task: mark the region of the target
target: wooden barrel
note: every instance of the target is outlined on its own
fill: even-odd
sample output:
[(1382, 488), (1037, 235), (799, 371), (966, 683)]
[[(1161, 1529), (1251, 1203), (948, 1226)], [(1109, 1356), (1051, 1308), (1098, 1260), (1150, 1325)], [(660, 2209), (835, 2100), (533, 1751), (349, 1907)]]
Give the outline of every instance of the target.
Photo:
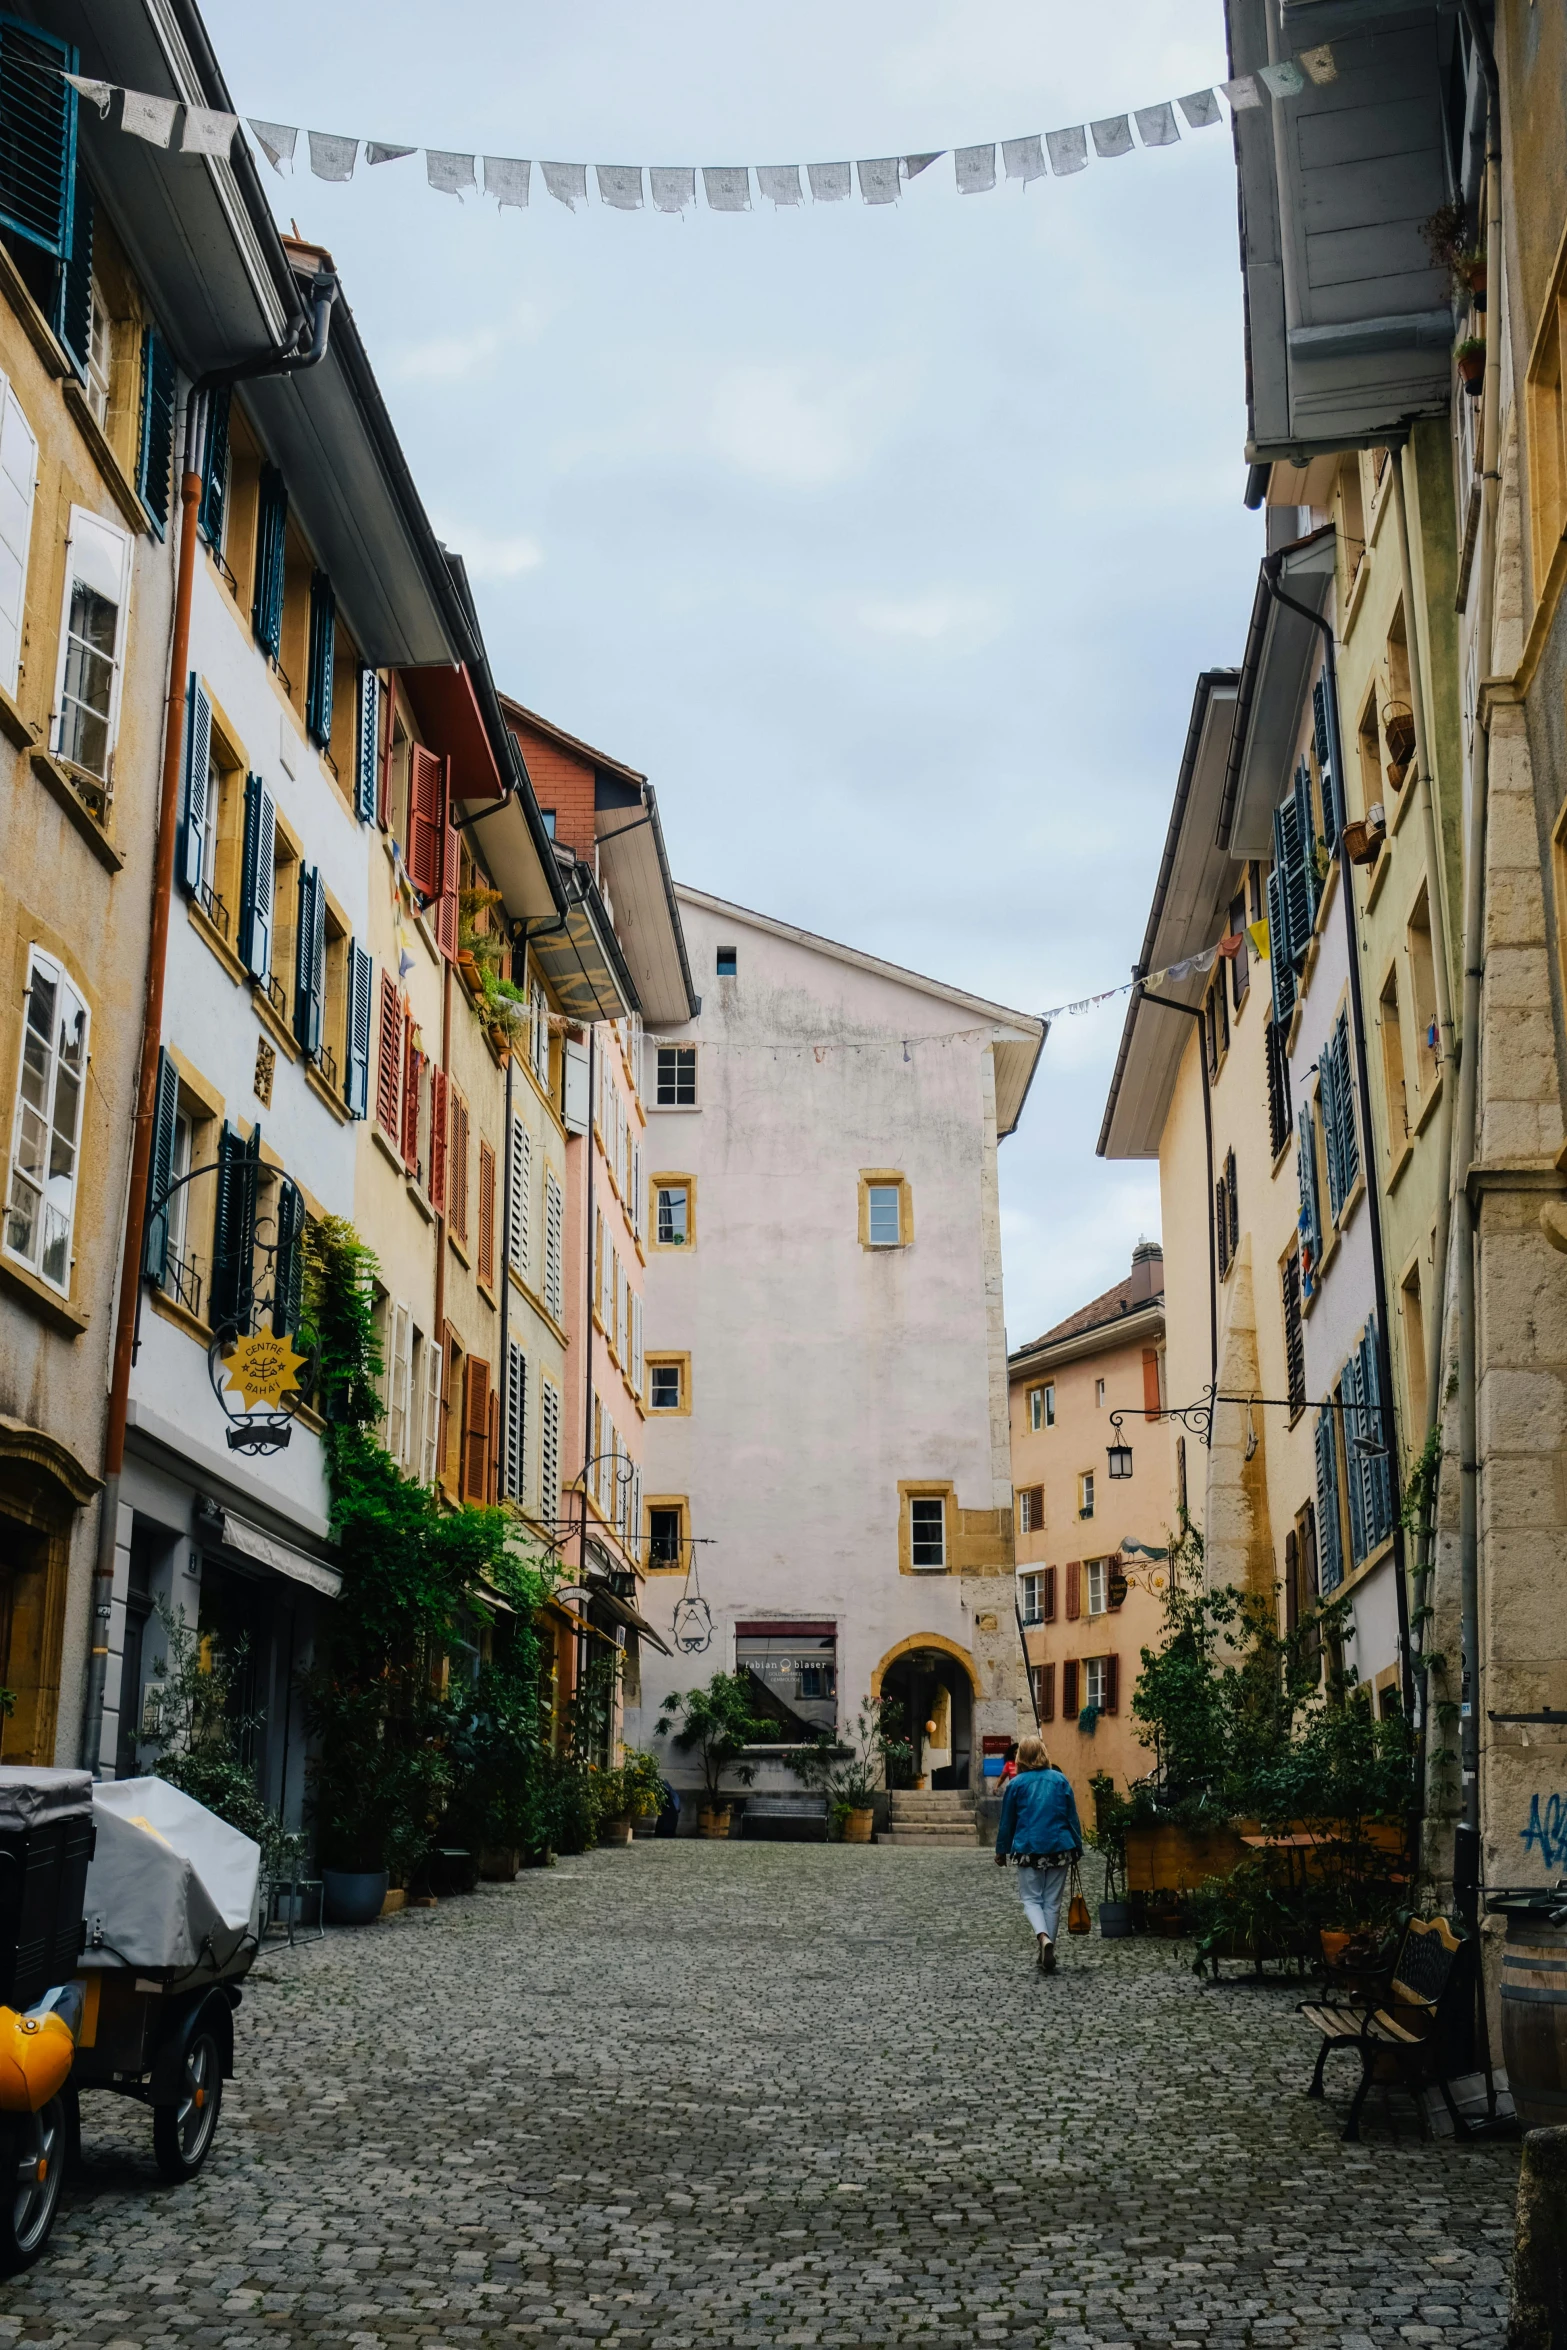
[(1504, 2059), (1508, 2082), (1521, 2125), (1527, 2129), (1567, 2125), (1567, 1925), (1553, 1926), (1545, 1913), (1511, 1912), (1502, 1963), (1501, 1997)]

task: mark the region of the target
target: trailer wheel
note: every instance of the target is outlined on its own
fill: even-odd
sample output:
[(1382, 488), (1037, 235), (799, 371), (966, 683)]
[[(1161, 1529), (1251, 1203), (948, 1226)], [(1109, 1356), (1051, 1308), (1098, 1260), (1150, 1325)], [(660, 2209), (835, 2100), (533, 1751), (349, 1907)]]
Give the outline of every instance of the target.
[(182, 2183), (194, 2177), (206, 2159), (216, 2131), (222, 2100), (222, 2064), (217, 2032), (204, 2016), (198, 2023), (185, 2049), (177, 2099), (154, 2107), (154, 2152), (161, 2173), (172, 2182)]
[(37, 2113), (0, 2115), (0, 2274), (11, 2275), (28, 2268), (42, 2253), (54, 2224), (66, 2166), (68, 2132), (63, 2099), (57, 2095)]

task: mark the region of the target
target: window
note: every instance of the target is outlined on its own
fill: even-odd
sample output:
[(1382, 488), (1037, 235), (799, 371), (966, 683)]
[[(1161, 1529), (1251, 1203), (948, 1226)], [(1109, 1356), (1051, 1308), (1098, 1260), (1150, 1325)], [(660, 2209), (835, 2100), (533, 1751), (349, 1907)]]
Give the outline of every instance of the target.
[(530, 1055), (533, 1072), (547, 1096), (550, 1091), (550, 1034), (548, 1000), (542, 984), (536, 978), (531, 982), (529, 994), (530, 1022)]
[(1396, 1158), (1409, 1134), (1408, 1108), (1402, 1032), (1396, 973), (1390, 970), (1381, 991), (1378, 1006), (1378, 1022), (1381, 1044), (1390, 1154)]
[(1329, 1200), (1332, 1215), (1336, 1222), (1356, 1187), (1360, 1172), (1360, 1152), (1354, 1098), (1354, 1067), (1349, 1037), (1347, 1012), (1340, 1012), (1332, 1034), (1319, 1055), (1319, 1081)]
[(649, 1409), (656, 1412), (678, 1413), (688, 1409), (687, 1377), (689, 1357), (667, 1357), (650, 1360), (647, 1367)]
[(1055, 1667), (1053, 1663), (1029, 1664), (1029, 1676), (1036, 1719), (1041, 1725), (1054, 1719), (1055, 1709)]
[(71, 507), (62, 631), (56, 691), (58, 719), (55, 748), (61, 757), (107, 785), (117, 730), (131, 544), (127, 533), (76, 506)]
[(1113, 1656), (1085, 1659), (1083, 1683), (1083, 1703), (1085, 1708), (1092, 1707), (1102, 1714), (1115, 1714), (1118, 1706), (1118, 1659)]
[(1438, 1020), (1432, 938), (1428, 897), (1423, 887), (1410, 917), (1407, 935), (1411, 980), (1412, 1011), (1416, 1036), (1416, 1067), (1418, 1088), (1423, 1100), (1431, 1095), (1441, 1071), (1441, 1046)]
[(1227, 1275), (1238, 1247), (1239, 1235), (1238, 1193), (1235, 1155), (1232, 1149), (1226, 1155), (1220, 1181), (1216, 1184), (1214, 1210), (1218, 1268), (1221, 1278)]
[(271, 464), (262, 463), (259, 474), (252, 623), (253, 634), (260, 648), (275, 662), (280, 655), (282, 638), (288, 515), (287, 494), (281, 474)]
[(552, 840), (556, 837), (557, 811), (552, 808), (541, 808), (539, 812), (546, 835)]
[(563, 1316), (563, 1192), (553, 1172), (546, 1169), (545, 1196), (545, 1232), (544, 1301), (546, 1309), (559, 1325)]
[(1299, 1246), (1291, 1248), (1283, 1261), (1281, 1279), (1286, 1365), (1286, 1384), (1291, 1426), (1305, 1408), (1306, 1390)]
[(5, 1233), (5, 1250), (62, 1292), (69, 1292), (83, 1091), (87, 1072), (89, 1013), (59, 964), (36, 946), (30, 956), (18, 1088), (13, 1122)]
[(1234, 1011), (1239, 1014), (1249, 989), (1249, 962), (1246, 929), (1246, 896), (1244, 888), (1231, 901), (1228, 918), (1229, 935), (1238, 939), (1238, 944), (1229, 956), (1231, 991)]
[(915, 1495), (909, 1501), (910, 1522), (911, 1564), (915, 1571), (942, 1571), (946, 1566), (945, 1505), (942, 1497)]
[(685, 1505), (682, 1500), (651, 1502), (648, 1506), (647, 1564), (649, 1571), (674, 1571), (683, 1568), (686, 1553)]
[(1292, 1129), (1290, 1110), (1291, 1091), (1286, 1029), (1276, 1017), (1270, 1017), (1265, 1032), (1270, 1150), (1276, 1161), (1289, 1142)]
[(0, 106), (8, 125), (8, 138), (0, 169), (0, 225), (61, 261), (70, 251), (71, 189), (69, 166), (77, 131), (77, 93), (61, 77), (79, 66), (78, 53), (63, 40), (7, 17), (0, 21)]
[(515, 1338), (509, 1338), (502, 1415), (503, 1437), (502, 1496), (521, 1502), (525, 1497), (528, 1426), (528, 1362), (523, 1348)]
[(1102, 1409), (1105, 1401), (1105, 1380), (1101, 1377), (1095, 1379), (1095, 1402), (1096, 1408)]
[(1044, 1529), (1044, 1490), (1041, 1484), (1020, 1490), (1017, 1497), (1018, 1509), (1018, 1529), (1020, 1534), (1038, 1533)]
[(221, 559), (227, 518), (230, 471), (231, 394), (228, 387), (220, 387), (208, 394), (202, 465), (202, 493), (198, 509), (198, 526), (203, 536)]
[(14, 697), (17, 689), (37, 465), (37, 441), (12, 388), (0, 377), (0, 555), (0, 687)]
[(323, 572), (314, 570), (310, 580), (306, 680), (306, 727), (312, 742), (325, 749), (331, 742), (334, 693), (336, 599), (329, 580)]
[(655, 1181), (655, 1246), (662, 1248), (679, 1248), (689, 1246), (694, 1238), (692, 1226), (692, 1187), (688, 1179), (657, 1177)]
[(478, 1216), (477, 1279), (484, 1286), (493, 1290), (495, 1281), (496, 1156), (491, 1144), (481, 1139), (478, 1154)]
[(141, 411), (136, 486), (160, 540), (164, 536), (170, 516), (176, 397), (176, 372), (172, 353), (160, 330), (150, 325), (143, 328)]
[(901, 1173), (895, 1170), (871, 1169), (859, 1172), (859, 1239), (862, 1246), (871, 1249), (896, 1248), (907, 1246), (914, 1236), (910, 1188)]
[(695, 1107), (697, 1099), (697, 1048), (693, 1046), (661, 1046), (657, 1047), (656, 1100), (659, 1107)]
[(1052, 1427), (1055, 1423), (1056, 1393), (1054, 1382), (1045, 1385), (1042, 1389), (1036, 1390), (1031, 1402), (1034, 1407), (1033, 1425), (1037, 1430), (1041, 1425), (1041, 1413), (1043, 1427)]
[(1094, 1514), (1094, 1472), (1080, 1474), (1078, 1481), (1079, 1502), (1078, 1511), (1079, 1518), (1084, 1520), (1091, 1519)]
[(1107, 1587), (1108, 1575), (1107, 1562), (1103, 1560), (1084, 1561), (1087, 1604), (1087, 1614), (1091, 1617), (1105, 1613), (1107, 1606)]
[(1020, 1587), (1021, 1610), (1025, 1626), (1038, 1625), (1046, 1621), (1044, 1610), (1044, 1572), (1023, 1574), (1019, 1579)]
[(1417, 1433), (1425, 1428), (1428, 1412), (1426, 1349), (1420, 1270), (1417, 1263), (1409, 1268), (1401, 1284), (1400, 1293), (1407, 1390), (1409, 1401), (1411, 1430)]
[(531, 1278), (531, 1137), (522, 1120), (515, 1115), (511, 1121), (505, 1209), (505, 1252), (508, 1263), (524, 1282)]
[(737, 949), (732, 946), (718, 946), (716, 953), (716, 976), (721, 977), (735, 977), (737, 973)]
[(554, 1522), (559, 1514), (561, 1419), (561, 1401), (559, 1389), (548, 1379), (540, 1379), (540, 1479), (539, 1514), (546, 1524)]

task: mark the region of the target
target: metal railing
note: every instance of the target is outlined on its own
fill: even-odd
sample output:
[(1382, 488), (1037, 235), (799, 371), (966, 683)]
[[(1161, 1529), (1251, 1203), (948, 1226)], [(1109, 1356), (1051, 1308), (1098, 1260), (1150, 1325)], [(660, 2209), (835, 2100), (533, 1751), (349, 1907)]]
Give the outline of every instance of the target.
[(203, 913), (226, 941), (230, 937), (231, 917), (225, 899), (204, 880), (198, 886), (197, 897)]
[(167, 1294), (194, 1316), (200, 1318), (203, 1282), (195, 1252), (181, 1258), (171, 1251), (167, 1257), (163, 1285)]

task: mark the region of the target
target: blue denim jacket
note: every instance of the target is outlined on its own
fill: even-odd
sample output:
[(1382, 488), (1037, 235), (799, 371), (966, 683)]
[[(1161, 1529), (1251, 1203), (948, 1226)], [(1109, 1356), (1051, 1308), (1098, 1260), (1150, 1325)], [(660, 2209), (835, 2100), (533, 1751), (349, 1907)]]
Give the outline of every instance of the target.
[(1081, 1852), (1083, 1840), (1071, 1784), (1062, 1772), (1053, 1768), (1018, 1773), (1006, 1786), (995, 1849), (998, 1859), (1014, 1853), (1040, 1855), (1063, 1851)]

